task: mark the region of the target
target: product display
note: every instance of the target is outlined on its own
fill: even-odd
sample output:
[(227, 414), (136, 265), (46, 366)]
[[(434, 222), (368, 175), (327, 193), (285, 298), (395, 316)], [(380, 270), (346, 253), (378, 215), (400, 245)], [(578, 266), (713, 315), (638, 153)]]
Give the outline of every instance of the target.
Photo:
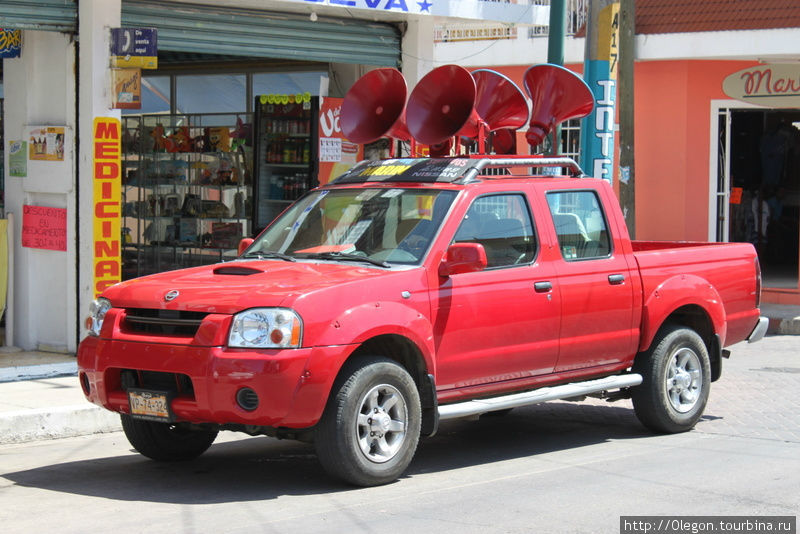
[[(214, 263), (236, 256), (239, 239), (252, 235), (253, 120), (251, 114), (186, 114), (123, 117), (123, 155), (124, 175), (122, 210), (125, 232), (123, 243), (123, 279), (179, 268)], [(281, 184), (281, 198), (300, 194), (299, 178), (294, 176)]]
[(256, 183), (254, 188), (255, 198), (254, 222), (256, 231), (261, 230), (292, 202), (317, 185), (318, 163), (317, 151), (318, 137), (319, 97), (282, 99), (279, 95), (260, 95), (255, 98), (255, 136), (254, 143)]

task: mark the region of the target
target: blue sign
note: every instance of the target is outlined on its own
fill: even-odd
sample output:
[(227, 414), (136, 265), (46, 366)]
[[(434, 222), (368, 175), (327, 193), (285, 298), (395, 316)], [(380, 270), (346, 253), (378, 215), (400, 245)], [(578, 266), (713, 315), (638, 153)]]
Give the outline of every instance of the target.
[(113, 67), (135, 67), (147, 69), (157, 69), (157, 28), (111, 28), (111, 54)]
[(21, 54), (21, 30), (7, 29), (0, 28), (0, 58), (18, 58)]

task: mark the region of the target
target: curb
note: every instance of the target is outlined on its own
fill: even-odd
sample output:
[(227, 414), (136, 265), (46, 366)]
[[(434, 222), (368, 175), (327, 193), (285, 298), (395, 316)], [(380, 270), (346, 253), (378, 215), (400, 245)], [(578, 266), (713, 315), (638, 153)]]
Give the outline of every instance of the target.
[(63, 376), (77, 375), (77, 361), (70, 362), (9, 367), (0, 368), (0, 383), (27, 380), (58, 377)]
[(770, 317), (769, 320), (768, 334), (781, 335), (800, 335), (800, 317), (789, 318)]
[(121, 431), (121, 426), (118, 414), (108, 411), (98, 406), (86, 405), (69, 406), (0, 413), (0, 444), (21, 443), (45, 439), (52, 439), (111, 432)]

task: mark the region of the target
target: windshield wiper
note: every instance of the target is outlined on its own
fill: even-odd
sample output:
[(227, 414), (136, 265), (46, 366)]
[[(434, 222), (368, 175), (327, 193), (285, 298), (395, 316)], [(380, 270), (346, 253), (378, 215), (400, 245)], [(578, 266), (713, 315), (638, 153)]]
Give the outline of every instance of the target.
[(287, 261), (294, 262), (296, 261), (296, 258), (286, 254), (278, 252), (270, 251), (262, 251), (258, 252), (252, 251), (247, 253), (242, 256), (244, 258), (266, 259), (270, 259), (275, 258)]
[(301, 253), (303, 257), (324, 259), (348, 261), (356, 261), (365, 262), (379, 267), (390, 268), (390, 264), (384, 261), (376, 260), (368, 257), (355, 254), (336, 252), (322, 252), (320, 253)]

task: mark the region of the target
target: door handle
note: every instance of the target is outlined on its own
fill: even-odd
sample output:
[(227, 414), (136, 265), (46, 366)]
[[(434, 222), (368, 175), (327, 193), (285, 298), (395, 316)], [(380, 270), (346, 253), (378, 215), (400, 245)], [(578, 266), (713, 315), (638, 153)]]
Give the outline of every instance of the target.
[(623, 284), (625, 280), (625, 276), (621, 274), (613, 274), (608, 276), (608, 280), (611, 285), (618, 285)]
[(534, 285), (535, 291), (538, 293), (545, 293), (551, 291), (553, 286), (551, 282), (547, 281), (543, 281), (539, 282), (535, 282)]

